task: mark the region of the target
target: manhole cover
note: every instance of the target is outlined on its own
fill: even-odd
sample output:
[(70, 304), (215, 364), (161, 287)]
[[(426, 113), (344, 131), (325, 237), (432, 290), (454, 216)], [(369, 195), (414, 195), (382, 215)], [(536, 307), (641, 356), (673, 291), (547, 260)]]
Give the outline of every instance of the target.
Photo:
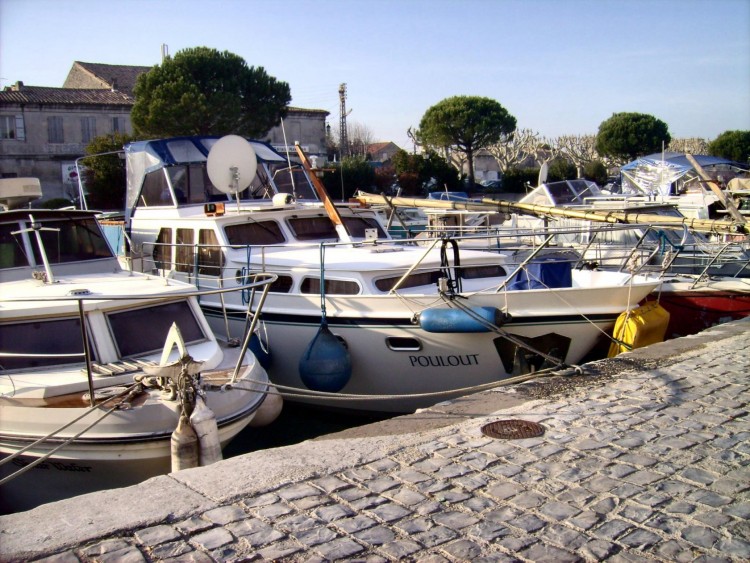
[(484, 425), (481, 429), (482, 433), (488, 437), (500, 439), (519, 439), (537, 437), (543, 435), (545, 431), (544, 427), (538, 423), (521, 420), (502, 420)]

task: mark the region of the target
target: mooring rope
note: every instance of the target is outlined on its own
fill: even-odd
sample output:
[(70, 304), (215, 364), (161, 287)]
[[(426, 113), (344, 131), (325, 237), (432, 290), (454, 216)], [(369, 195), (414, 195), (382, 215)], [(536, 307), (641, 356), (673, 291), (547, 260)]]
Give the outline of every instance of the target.
[[(527, 381), (539, 377), (548, 377), (566, 375), (562, 372), (558, 371), (557, 366), (553, 368), (548, 368), (531, 373), (509, 377), (498, 381), (472, 386), (441, 391), (421, 393), (399, 394), (359, 394), (335, 393), (311, 390), (271, 383), (271, 387), (276, 390), (266, 390), (268, 394), (287, 397), (328, 400), (352, 401), (365, 400), (385, 400), (419, 398), (435, 397), (483, 391), (499, 387)], [(245, 379), (245, 381), (263, 385), (270, 385), (267, 383), (250, 379)], [(255, 389), (250, 389), (239, 387), (232, 388), (248, 392), (259, 392)], [(583, 374), (582, 369), (577, 366), (570, 366), (576, 373)]]

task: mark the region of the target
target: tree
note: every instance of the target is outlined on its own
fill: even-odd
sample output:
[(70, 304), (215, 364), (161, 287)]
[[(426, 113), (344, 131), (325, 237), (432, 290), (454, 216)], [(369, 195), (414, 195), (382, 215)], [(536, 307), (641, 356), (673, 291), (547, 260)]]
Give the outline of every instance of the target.
[(530, 129), (516, 129), (513, 133), (508, 135), (500, 142), (492, 144), (487, 147), (488, 152), (495, 158), (501, 171), (504, 172), (521, 163), (529, 156), (538, 153), (537, 149), (543, 142), (538, 133)]
[(575, 165), (578, 172), (579, 177), (584, 176), (584, 169), (590, 164), (597, 161), (598, 155), (596, 148), (596, 136), (592, 135), (564, 135), (557, 138), (554, 143), (557, 153), (565, 156)]
[(604, 185), (607, 183), (608, 173), (607, 167), (600, 161), (593, 161), (585, 164), (583, 168), (583, 173), (582, 177), (586, 179), (594, 182), (600, 185)]
[(671, 140), (666, 123), (650, 115), (638, 113), (625, 113), (616, 113), (600, 124), (596, 140), (596, 149), (599, 154), (606, 157), (610, 157), (621, 163), (633, 160), (639, 156), (661, 151), (662, 143), (666, 146)]
[(345, 201), (354, 195), (358, 190), (370, 191), (375, 183), (375, 173), (371, 165), (361, 157), (348, 157), (337, 163), (329, 163), (328, 167), (333, 169), (323, 176), (323, 183), (331, 198), (336, 199), (340, 197), (341, 201)]
[(423, 187), (429, 176), (425, 173), (426, 163), (425, 158), (419, 154), (410, 154), (403, 150), (398, 150), (391, 158), (399, 187), (401, 187), (401, 196), (422, 196)]
[(169, 57), (138, 78), (134, 91), (136, 100), (131, 113), (131, 120), (137, 134), (144, 136), (212, 135), (236, 134), (249, 137), (263, 136), (286, 115), (286, 108), (291, 99), (289, 85), (268, 75), (262, 67), (249, 67), (241, 57), (226, 51), (222, 52), (205, 47), (195, 47), (178, 52), (173, 58)]
[(424, 174), (427, 177), (427, 181), (434, 180), (438, 189), (456, 190), (459, 188), (460, 182), (458, 171), (452, 166), (441, 156), (437, 153), (429, 150), (425, 159)]
[(694, 155), (699, 155), (708, 154), (708, 144), (705, 139), (699, 138), (680, 138), (676, 139), (672, 139), (667, 148), (667, 152), (688, 153)]
[(369, 145), (373, 144), (374, 135), (371, 129), (365, 124), (357, 122), (353, 122), (348, 126), (347, 137), (349, 144), (349, 156), (360, 156), (366, 159), (369, 157), (368, 151)]
[(86, 157), (81, 161), (85, 168), (84, 174), (85, 184), (88, 193), (87, 198), (87, 204), (90, 209), (108, 210), (125, 210), (125, 195), (126, 175), (125, 162), (119, 153), (127, 143), (133, 141), (134, 137), (120, 133), (111, 135), (106, 135), (94, 138), (86, 147), (86, 155), (93, 155), (108, 153), (101, 156), (92, 156)]
[(473, 96), (455, 96), (441, 101), (429, 108), (422, 117), (416, 137), (422, 144), (439, 150), (446, 147), (451, 148), (464, 155), (468, 161), (469, 183), (474, 185), (474, 155), (477, 150), (486, 148), (514, 132), (516, 128), (516, 119), (498, 102), (489, 98)]
[(733, 131), (726, 131), (722, 133), (715, 139), (708, 144), (708, 154), (743, 163), (750, 163), (750, 131), (745, 131), (735, 130)]
[(426, 156), (418, 154), (410, 154), (403, 150), (399, 150), (393, 155), (392, 160), (397, 180), (402, 190), (402, 195), (408, 195), (419, 196), (424, 195), (424, 187), (433, 180), (438, 189), (456, 190), (459, 185), (459, 178), (457, 170), (447, 162), (439, 155), (433, 151), (429, 151)]

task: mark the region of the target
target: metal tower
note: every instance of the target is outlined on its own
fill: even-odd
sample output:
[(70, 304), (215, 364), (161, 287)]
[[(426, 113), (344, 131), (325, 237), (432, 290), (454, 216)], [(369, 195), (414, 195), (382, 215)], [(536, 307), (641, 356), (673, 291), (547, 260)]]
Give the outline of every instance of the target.
[(340, 126), (339, 149), (341, 159), (349, 155), (348, 139), (346, 121), (347, 114), (346, 109), (346, 83), (342, 83), (339, 87), (340, 109)]

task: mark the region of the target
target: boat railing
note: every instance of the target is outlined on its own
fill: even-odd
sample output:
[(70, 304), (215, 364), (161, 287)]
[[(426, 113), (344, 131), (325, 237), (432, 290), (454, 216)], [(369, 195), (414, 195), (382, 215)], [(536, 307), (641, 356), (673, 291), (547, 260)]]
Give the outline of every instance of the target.
[[(480, 232), (448, 237), (425, 233), (415, 239), (379, 239), (350, 242), (322, 242), (327, 248), (360, 246), (383, 252), (388, 247), (423, 246), (428, 250), (406, 272), (400, 271), (401, 278), (389, 291), (396, 291), (407, 278), (419, 270), (420, 264), (439, 241), (454, 240), (462, 248), (491, 251), (508, 256), (506, 266), (516, 267), (519, 262), (540, 247), (575, 250), (579, 256), (572, 266), (577, 269), (608, 269), (635, 274), (666, 275), (679, 258), (681, 265), (694, 263), (695, 275), (735, 253), (742, 257), (742, 263), (735, 267), (739, 271), (750, 269), (747, 253), (737, 243), (716, 250), (703, 243), (698, 247), (684, 225), (618, 224), (582, 224), (547, 226), (504, 226), (485, 233)], [(248, 273), (267, 270), (266, 256), (280, 248), (308, 249), (317, 253), (321, 241), (311, 241), (284, 245), (232, 245), (161, 242), (144, 243), (141, 249), (147, 272), (173, 276), (201, 287), (237, 288)], [(276, 291), (288, 292), (290, 281), (284, 279), (285, 287)], [(247, 304), (250, 298), (245, 291), (242, 302)]]
[[(232, 381), (238, 376), (252, 335), (259, 320), (270, 285), (277, 279), (277, 274), (256, 272), (243, 279), (243, 284), (238, 287), (200, 289), (187, 286), (182, 290), (168, 293), (142, 294), (132, 295), (128, 294), (108, 295), (104, 296), (100, 293), (88, 292), (79, 292), (62, 296), (20, 296), (8, 297), (0, 296), (0, 303), (76, 303), (82, 343), (80, 352), (47, 354), (27, 352), (15, 352), (6, 349), (6, 343), (0, 351), (0, 367), (2, 367), (2, 358), (19, 357), (37, 358), (45, 360), (45, 367), (56, 365), (67, 365), (66, 358), (81, 358), (87, 376), (91, 406), (95, 405), (94, 390), (94, 367), (95, 363), (90, 346), (91, 341), (90, 328), (86, 320), (86, 302), (91, 301), (100, 302), (104, 300), (116, 301), (151, 300), (167, 301), (177, 299), (194, 297), (198, 299), (207, 295), (222, 295), (229, 291), (248, 291), (254, 293), (261, 291), (253, 310), (248, 306), (247, 316), (250, 320), (233, 374)], [(59, 364), (49, 363), (50, 359), (60, 359)], [(131, 359), (138, 366), (142, 365), (138, 359)], [(123, 364), (127, 365), (127, 359)], [(251, 303), (256, 302), (254, 298)]]

